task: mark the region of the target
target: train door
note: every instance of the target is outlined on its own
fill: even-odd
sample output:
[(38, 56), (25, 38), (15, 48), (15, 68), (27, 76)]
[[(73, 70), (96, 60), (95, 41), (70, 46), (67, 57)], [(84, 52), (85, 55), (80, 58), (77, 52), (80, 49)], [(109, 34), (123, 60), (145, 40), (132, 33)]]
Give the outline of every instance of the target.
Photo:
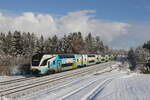
[(82, 54), (81, 57), (81, 66), (84, 66), (84, 59), (83, 61), (84, 58)]
[(61, 60), (58, 60), (57, 63), (57, 71), (60, 72), (61, 70), (62, 64)]
[[(75, 58), (73, 60), (73, 65), (74, 63), (73, 68), (77, 68), (77, 62)], [(79, 59), (78, 58), (78, 60), (79, 60)]]
[(50, 68), (50, 61), (48, 61), (48, 68)]

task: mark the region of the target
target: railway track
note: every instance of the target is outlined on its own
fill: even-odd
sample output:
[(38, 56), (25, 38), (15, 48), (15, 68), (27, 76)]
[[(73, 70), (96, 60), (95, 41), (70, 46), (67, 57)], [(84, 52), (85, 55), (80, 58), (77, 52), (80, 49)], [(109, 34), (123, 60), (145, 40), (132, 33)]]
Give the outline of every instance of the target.
[[(53, 77), (49, 77), (45, 79), (40, 80), (28, 83), (29, 84), (23, 85), (24, 84), (17, 86), (8, 88), (0, 91), (0, 96), (3, 97), (3, 96), (15, 99), (16, 97), (20, 97), (27, 94), (25, 93), (29, 93), (30, 90), (34, 88), (40, 87), (44, 88), (60, 82), (60, 81), (64, 81), (64, 79), (76, 77), (85, 75), (96, 71), (102, 69), (102, 67), (99, 67), (101, 66), (108, 66), (108, 64), (110, 63), (113, 64), (113, 62), (110, 62), (108, 63), (103, 64), (102, 63), (98, 68), (97, 66), (87, 67), (80, 70), (74, 70), (73, 72), (69, 72), (66, 74), (64, 73), (60, 75), (57, 75)], [(36, 90), (37, 92), (37, 89)], [(32, 91), (33, 93), (33, 90)]]
[[(60, 73), (56, 74), (50, 75), (47, 76), (38, 77), (24, 78), (12, 80), (1, 82), (0, 86), (0, 90), (4, 90), (5, 89), (6, 90), (10, 88), (17, 87), (19, 87), (24, 86), (22, 84), (26, 85), (22, 82), (25, 81), (26, 81), (27, 85), (29, 85), (28, 82), (29, 81), (30, 81), (31, 79), (35, 81), (30, 83), (32, 84), (36, 84), (34, 83), (39, 82), (39, 78), (41, 80), (42, 77), (44, 77), (44, 80), (41, 81), (43, 81), (50, 80), (48, 79), (55, 78), (57, 76), (58, 77), (62, 77), (58, 74)], [(62, 75), (66, 74), (64, 73), (66, 72), (62, 72)]]
[[(32, 77), (28, 78), (21, 78), (13, 79), (5, 81), (1, 81), (0, 84), (0, 86), (11, 84), (15, 83), (29, 80), (38, 78), (40, 77)], [(43, 77), (45, 76), (42, 76), (39, 78)]]
[[(93, 74), (93, 76), (89, 76), (83, 77), (78, 80), (78, 78), (73, 81), (65, 82), (63, 82), (60, 86), (59, 84), (55, 87), (51, 87), (41, 91), (35, 93), (31, 95), (27, 95), (24, 100), (40, 100), (40, 98), (43, 98), (48, 96), (49, 100), (72, 100), (73, 97), (74, 99), (75, 100), (81, 100), (78, 98), (81, 98), (83, 100), (90, 100), (88, 99), (84, 99), (84, 98), (95, 97), (96, 94), (97, 96), (97, 93), (103, 89), (107, 84), (108, 83), (110, 83), (112, 76), (113, 77), (115, 78), (116, 76), (120, 76), (120, 74), (110, 75), (107, 74), (109, 73), (105, 74), (101, 76)], [(92, 77), (94, 77), (93, 79), (89, 79)], [(91, 94), (95, 94), (93, 95), (91, 97)], [(98, 84), (98, 88), (97, 90), (97, 86)], [(87, 90), (87, 92), (83, 92), (85, 91)], [(89, 90), (93, 90), (91, 91), (89, 92)], [(117, 68), (112, 68), (115, 69)], [(100, 73), (102, 72), (97, 72)], [(108, 81), (109, 79), (110, 81)], [(96, 86), (96, 90), (95, 88)], [(90, 93), (90, 95), (88, 94)], [(105, 76), (106, 75), (108, 76)], [(102, 78), (99, 78), (100, 77)], [(63, 91), (65, 92), (62, 92)]]
[(0, 86), (4, 85), (11, 84), (18, 82), (29, 80), (37, 78), (35, 77), (31, 77), (29, 78), (21, 78), (9, 80), (0, 82)]

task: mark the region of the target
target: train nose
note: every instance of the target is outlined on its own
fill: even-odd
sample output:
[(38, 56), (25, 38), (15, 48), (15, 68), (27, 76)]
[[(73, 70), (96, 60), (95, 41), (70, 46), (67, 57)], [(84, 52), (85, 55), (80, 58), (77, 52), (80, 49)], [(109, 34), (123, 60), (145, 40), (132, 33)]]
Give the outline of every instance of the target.
[(37, 69), (32, 69), (31, 71), (33, 75), (39, 75), (41, 71)]

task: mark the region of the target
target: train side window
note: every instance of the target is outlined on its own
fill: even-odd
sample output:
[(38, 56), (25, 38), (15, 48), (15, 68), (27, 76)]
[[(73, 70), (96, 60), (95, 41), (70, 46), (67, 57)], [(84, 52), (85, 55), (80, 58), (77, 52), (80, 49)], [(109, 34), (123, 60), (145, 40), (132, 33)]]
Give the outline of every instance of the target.
[(53, 64), (55, 64), (55, 61), (53, 61)]
[(74, 64), (72, 63), (68, 63), (66, 64), (62, 64), (62, 67), (66, 67), (71, 66)]

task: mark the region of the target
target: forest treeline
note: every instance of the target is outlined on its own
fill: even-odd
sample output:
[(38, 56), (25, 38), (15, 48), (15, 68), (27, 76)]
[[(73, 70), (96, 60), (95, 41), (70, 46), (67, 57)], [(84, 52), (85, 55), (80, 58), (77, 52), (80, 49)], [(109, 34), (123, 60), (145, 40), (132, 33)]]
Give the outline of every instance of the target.
[(56, 35), (49, 37), (44, 38), (41, 34), (41, 36), (36, 36), (34, 33), (14, 31), (15, 32), (1, 33), (0, 34), (0, 73), (3, 74), (9, 74), (13, 71), (11, 70), (17, 70), (18, 66), (22, 66), (18, 68), (23, 72), (20, 73), (28, 72), (29, 68), (29, 67), (26, 66), (30, 66), (31, 62), (31, 59), (33, 55), (38, 53), (57, 54), (65, 54), (63, 53), (72, 54), (99, 54), (104, 55), (109, 53), (109, 47), (103, 44), (103, 42), (101, 41), (99, 36), (92, 36), (92, 34), (90, 32), (87, 36), (83, 37), (81, 32), (77, 32), (71, 33), (60, 38)]
[(139, 71), (143, 73), (150, 73), (150, 41), (149, 41), (145, 43), (141, 46), (134, 49), (130, 49), (128, 53), (128, 59), (130, 63), (131, 64), (130, 69), (134, 71)]

